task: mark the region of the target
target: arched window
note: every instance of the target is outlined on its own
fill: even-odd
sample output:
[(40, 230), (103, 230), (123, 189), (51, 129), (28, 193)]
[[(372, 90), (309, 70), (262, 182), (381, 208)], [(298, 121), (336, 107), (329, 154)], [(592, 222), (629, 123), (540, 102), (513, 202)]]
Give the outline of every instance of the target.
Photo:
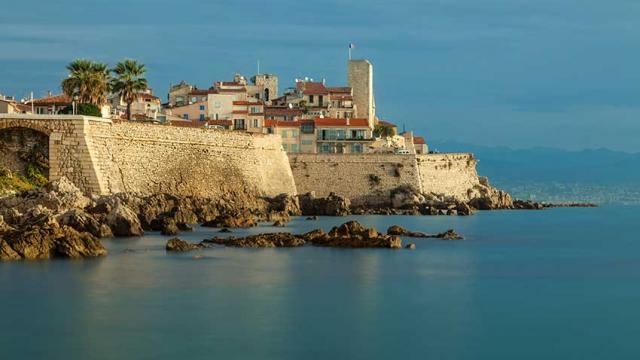
[(264, 101), (269, 101), (269, 94), (270, 96), (269, 90), (267, 87), (264, 91)]

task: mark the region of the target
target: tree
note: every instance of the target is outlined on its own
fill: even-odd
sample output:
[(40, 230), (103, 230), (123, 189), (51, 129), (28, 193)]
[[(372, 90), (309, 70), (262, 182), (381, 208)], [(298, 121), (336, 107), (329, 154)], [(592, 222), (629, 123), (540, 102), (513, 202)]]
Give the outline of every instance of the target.
[(396, 135), (395, 130), (392, 126), (379, 124), (374, 127), (373, 135), (377, 137), (391, 137)]
[(109, 91), (110, 81), (109, 71), (107, 65), (89, 60), (81, 59), (76, 59), (66, 66), (69, 72), (68, 77), (62, 81), (61, 86), (64, 93), (68, 96), (82, 104), (91, 104), (99, 106), (103, 105), (106, 101), (106, 95)]
[[(76, 115), (82, 115), (98, 117), (102, 117), (102, 113), (100, 108), (96, 105), (92, 104), (85, 104), (81, 103), (76, 105)], [(60, 111), (60, 114), (73, 114), (73, 106), (68, 106), (64, 108), (64, 109)]]
[(138, 63), (136, 60), (126, 59), (117, 64), (112, 71), (115, 75), (111, 84), (113, 92), (119, 95), (122, 100), (127, 104), (127, 119), (131, 121), (131, 104), (138, 98), (139, 93), (147, 89), (147, 80), (143, 77), (146, 71), (144, 64)]

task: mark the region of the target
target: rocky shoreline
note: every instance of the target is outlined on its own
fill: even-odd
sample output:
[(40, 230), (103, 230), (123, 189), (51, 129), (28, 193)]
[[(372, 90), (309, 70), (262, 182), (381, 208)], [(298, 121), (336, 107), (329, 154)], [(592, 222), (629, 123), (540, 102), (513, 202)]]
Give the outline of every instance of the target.
[[(589, 204), (544, 204), (514, 200), (506, 193), (485, 185), (471, 194), (469, 202), (432, 194), (421, 194), (410, 188), (399, 188), (393, 192), (388, 207), (352, 207), (350, 200), (331, 193), (327, 198), (318, 198), (311, 193), (294, 196), (284, 194), (273, 198), (246, 198), (232, 194), (217, 200), (161, 194), (148, 195), (132, 193), (87, 197), (68, 180), (64, 178), (38, 189), (27, 191), (0, 198), (0, 260), (98, 257), (106, 255), (107, 251), (100, 242), (99, 238), (142, 236), (145, 231), (158, 231), (165, 235), (175, 235), (192, 229), (193, 224), (224, 229), (254, 227), (260, 222), (272, 222), (274, 226), (284, 226), (292, 216), (305, 216), (309, 221), (321, 216), (342, 216), (351, 214), (418, 215), (471, 215), (477, 210), (500, 209), (541, 209), (557, 206), (593, 206)], [(417, 235), (409, 233), (398, 233), (398, 228), (381, 235), (374, 229), (365, 229), (359, 224), (345, 223), (346, 228), (334, 229), (326, 235), (319, 230), (312, 234), (275, 236), (266, 234), (240, 239), (214, 238), (204, 242), (200, 246), (216, 244), (230, 246), (298, 246), (307, 243), (319, 246), (358, 247), (385, 247), (396, 248), (401, 246), (394, 237)], [(445, 239), (457, 239), (456, 233), (431, 235), (420, 233), (421, 237), (435, 237)], [(175, 241), (175, 246), (179, 247), (182, 243)]]
[[(303, 234), (295, 234), (284, 232), (257, 234), (244, 237), (214, 237), (210, 239), (206, 239), (199, 243), (189, 243), (183, 240), (176, 238), (169, 240), (166, 245), (166, 250), (174, 252), (184, 252), (217, 246), (248, 248), (263, 248), (300, 247), (308, 244), (321, 247), (352, 248), (381, 248), (398, 249), (403, 247), (401, 236), (408, 237), (435, 238), (445, 240), (460, 240), (464, 238), (453, 230), (433, 235), (407, 230), (397, 225), (391, 226), (386, 233), (382, 233), (373, 228), (367, 228), (356, 221), (348, 221), (341, 225), (334, 227), (327, 233), (320, 229), (313, 230)], [(405, 248), (416, 249), (415, 244), (408, 244)]]

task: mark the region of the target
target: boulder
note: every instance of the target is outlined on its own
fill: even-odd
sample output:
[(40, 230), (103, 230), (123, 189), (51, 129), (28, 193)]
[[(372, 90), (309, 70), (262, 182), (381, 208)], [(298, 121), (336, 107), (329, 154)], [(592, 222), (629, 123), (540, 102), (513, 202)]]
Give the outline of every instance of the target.
[(410, 243), (405, 246), (406, 249), (415, 250), (416, 248), (416, 244), (414, 243)]
[(416, 189), (411, 186), (401, 186), (396, 188), (391, 191), (391, 200), (390, 198), (391, 207), (395, 209), (405, 209), (414, 207), (419, 205), (425, 202), (425, 196), (423, 195)]
[(79, 209), (71, 209), (57, 216), (57, 222), (61, 225), (66, 225), (71, 227), (80, 232), (88, 232), (97, 237), (100, 238), (112, 236), (112, 233), (108, 227), (104, 226), (88, 213)]
[(161, 229), (160, 230), (162, 235), (171, 235), (169, 236), (177, 235), (179, 230), (175, 220), (171, 218), (166, 218), (162, 221), (161, 225)]
[(300, 205), (298, 197), (294, 196), (285, 193), (277, 196), (271, 199), (269, 203), (269, 213), (281, 213), (287, 216), (299, 216), (301, 213)]
[(0, 240), (0, 260), (12, 260), (25, 259), (29, 260), (48, 259), (56, 257), (71, 258), (96, 257), (106, 255), (107, 251), (96, 237), (87, 232), (79, 232), (69, 226), (60, 226), (52, 218), (40, 224), (33, 224), (27, 228), (13, 234), (10, 239)]
[(331, 193), (325, 198), (316, 198), (314, 192), (301, 195), (298, 197), (302, 214), (306, 216), (320, 215), (329, 216), (342, 216), (350, 214), (350, 202), (347, 198)]
[(111, 229), (115, 236), (120, 237), (142, 236), (144, 233), (140, 222), (136, 214), (130, 209), (118, 201), (105, 218), (105, 222)]
[(178, 238), (174, 238), (167, 241), (166, 247), (166, 251), (181, 252), (185, 252), (200, 249), (204, 247), (202, 244), (192, 244)]
[(287, 224), (283, 221), (281, 220), (277, 220), (271, 225), (274, 227), (285, 227), (286, 225)]

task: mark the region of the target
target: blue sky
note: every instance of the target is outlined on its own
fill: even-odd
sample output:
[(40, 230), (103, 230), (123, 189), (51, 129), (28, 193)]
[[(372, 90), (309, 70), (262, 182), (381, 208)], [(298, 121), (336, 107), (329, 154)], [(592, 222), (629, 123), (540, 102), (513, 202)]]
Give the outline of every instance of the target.
[(503, 145), (517, 148), (543, 146), (568, 149), (607, 148), (640, 153), (640, 24), (640, 2), (633, 0), (508, 0), (338, 1), (220, 1), (66, 0), (48, 1), (25, 0), (3, 3), (0, 20), (0, 92), (22, 97), (32, 90), (38, 95), (59, 89), (59, 82), (65, 75), (64, 65), (80, 56), (111, 63), (127, 56), (147, 63), (149, 83), (164, 100), (169, 83), (185, 80), (206, 88), (216, 79), (229, 79), (237, 71), (247, 74), (255, 72), (258, 58), (264, 71), (280, 75), (281, 90), (298, 77), (326, 78), (329, 84), (346, 84), (347, 43), (356, 43), (355, 57), (369, 58), (374, 65), (378, 115), (434, 140), (454, 140), (481, 145)]

